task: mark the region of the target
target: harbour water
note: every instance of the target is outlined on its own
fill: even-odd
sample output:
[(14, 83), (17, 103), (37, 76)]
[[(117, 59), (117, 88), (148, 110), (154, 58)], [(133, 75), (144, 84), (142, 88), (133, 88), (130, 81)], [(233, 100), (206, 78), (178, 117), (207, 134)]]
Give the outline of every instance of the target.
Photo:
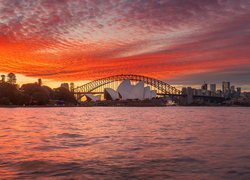
[(237, 107), (142, 107), (88, 107), (84, 108), (0, 108), (0, 179), (129, 179), (250, 179), (250, 109)]

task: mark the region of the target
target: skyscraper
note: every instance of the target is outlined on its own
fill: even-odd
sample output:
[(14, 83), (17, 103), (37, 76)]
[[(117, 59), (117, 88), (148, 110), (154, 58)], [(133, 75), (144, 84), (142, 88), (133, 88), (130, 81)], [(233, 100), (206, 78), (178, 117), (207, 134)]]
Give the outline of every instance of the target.
[(235, 86), (231, 86), (230, 89), (232, 93), (235, 92)]
[(203, 90), (207, 90), (208, 85), (205, 83), (201, 86), (202, 91)]
[(239, 87), (235, 88), (237, 89), (236, 93), (238, 97), (241, 95), (241, 88)]
[(223, 81), (222, 84), (222, 89), (223, 93), (227, 93), (230, 92), (230, 82)]
[(216, 92), (216, 84), (210, 84), (210, 91), (212, 92)]

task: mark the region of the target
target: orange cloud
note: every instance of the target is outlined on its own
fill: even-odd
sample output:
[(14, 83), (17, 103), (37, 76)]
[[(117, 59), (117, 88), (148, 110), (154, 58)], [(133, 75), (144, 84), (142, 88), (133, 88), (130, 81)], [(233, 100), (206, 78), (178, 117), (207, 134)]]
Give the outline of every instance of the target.
[(60, 1), (37, 0), (19, 1), (0, 1), (0, 72), (12, 72), (21, 74), (31, 77), (36, 77), (50, 79), (57, 81), (68, 81), (89, 80), (117, 74), (126, 73), (141, 74), (163, 79), (169, 79), (180, 77), (184, 79), (188, 75), (198, 73), (209, 73), (230, 71), (237, 66), (238, 70), (248, 67), (250, 55), (249, 51), (250, 43), (248, 28), (250, 28), (249, 13), (250, 4), (246, 2), (233, 3), (233, 1), (198, 1), (190, 0), (185, 3), (181, 3), (177, 0), (173, 1), (149, 1), (145, 2), (137, 1), (99, 1), (77, 0), (73, 2), (68, 0)]

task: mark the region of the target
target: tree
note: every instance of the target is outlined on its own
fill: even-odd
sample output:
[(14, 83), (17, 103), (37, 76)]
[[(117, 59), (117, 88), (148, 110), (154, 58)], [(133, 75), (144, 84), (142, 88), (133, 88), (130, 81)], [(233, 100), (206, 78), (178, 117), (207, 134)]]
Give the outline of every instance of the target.
[(54, 92), (50, 87), (46, 86), (42, 86), (47, 93), (49, 94), (49, 98), (52, 99), (54, 99), (54, 95), (55, 97)]
[(22, 92), (18, 91), (16, 94), (16, 99), (14, 100), (14, 104), (17, 105), (29, 105), (30, 103), (30, 97), (26, 94)]
[(4, 83), (0, 83), (0, 104), (5, 104), (3, 105), (11, 104), (15, 104), (16, 96), (18, 91), (15, 85), (13, 85), (8, 83), (2, 82)]
[(29, 104), (36, 105), (44, 105), (48, 103), (50, 98), (50, 95), (47, 89), (38, 85), (37, 83), (28, 83), (30, 84), (26, 84), (22, 85), (21, 89), (23, 92), (25, 94), (29, 96)]
[(74, 92), (74, 83), (72, 81), (70, 84), (70, 91), (73, 92)]
[(8, 105), (12, 104), (9, 98), (7, 97), (0, 97), (0, 105)]
[(16, 75), (13, 73), (9, 73), (7, 76), (8, 79), (7, 80), (8, 83), (12, 84), (16, 84)]
[(1, 75), (1, 81), (2, 83), (5, 82), (5, 75)]
[(62, 87), (58, 87), (60, 88), (55, 89), (55, 99), (58, 100), (63, 101), (67, 104), (76, 104), (76, 100), (73, 93), (68, 90), (69, 89)]

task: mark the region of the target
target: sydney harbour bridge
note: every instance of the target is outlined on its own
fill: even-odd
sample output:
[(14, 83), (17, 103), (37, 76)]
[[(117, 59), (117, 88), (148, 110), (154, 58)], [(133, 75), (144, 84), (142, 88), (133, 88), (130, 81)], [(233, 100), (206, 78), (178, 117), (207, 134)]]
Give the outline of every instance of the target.
[(196, 99), (204, 101), (212, 102), (216, 101), (217, 102), (221, 102), (226, 99), (222, 97), (221, 97), (202, 95), (196, 95), (184, 93), (180, 90), (173, 86), (172, 86), (165, 82), (157, 79), (145, 76), (140, 75), (126, 74), (122, 74), (120, 75), (116, 75), (103, 78), (95, 80), (81, 86), (74, 88), (74, 93), (77, 99), (77, 100), (81, 100), (81, 98), (87, 94), (91, 94), (96, 95), (104, 94), (105, 89), (108, 88), (116, 89), (122, 81), (126, 80), (130, 80), (134, 84), (139, 82), (142, 81), (153, 90), (155, 90), (158, 96), (170, 98), (179, 104), (189, 104), (193, 102)]
[(158, 80), (154, 78), (149, 77), (140, 75), (126, 74), (122, 74), (120, 75), (116, 75), (103, 78), (95, 80), (81, 86), (79, 86), (74, 89), (74, 93), (76, 96), (78, 100), (86, 94), (103, 94), (105, 88), (111, 88), (115, 89), (123, 80), (130, 80), (130, 81), (135, 83), (141, 81), (142, 81), (153, 89), (157, 91), (157, 95), (167, 96), (182, 96), (182, 92), (176, 88), (160, 80)]

